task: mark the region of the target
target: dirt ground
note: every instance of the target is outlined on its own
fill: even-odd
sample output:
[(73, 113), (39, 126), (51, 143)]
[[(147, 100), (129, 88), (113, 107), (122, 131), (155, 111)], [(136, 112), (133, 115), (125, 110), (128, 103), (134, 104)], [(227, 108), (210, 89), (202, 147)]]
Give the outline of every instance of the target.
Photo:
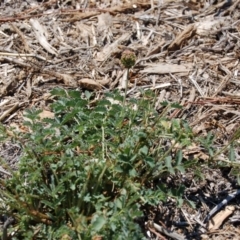
[[(21, 131), (25, 131), (22, 125), (25, 110), (32, 107), (43, 109), (46, 116), (50, 114), (48, 106), (51, 101), (50, 89), (57, 87), (103, 92), (126, 88), (126, 71), (121, 65), (119, 59), (125, 48), (134, 51), (137, 57), (136, 65), (131, 70), (127, 96), (138, 98), (140, 89), (153, 89), (158, 95), (156, 109), (162, 101), (179, 102), (184, 108), (171, 112), (169, 118), (181, 118), (188, 121), (195, 134), (205, 136), (210, 132), (216, 135), (215, 147), (220, 149), (236, 137), (235, 133), (240, 126), (240, 0), (160, 0), (134, 1), (104, 0), (100, 1), (86, 0), (54, 0), (38, 1), (2, 0), (0, 10), (0, 121), (5, 125), (14, 127)], [(188, 187), (184, 196), (196, 204), (196, 210), (185, 205), (180, 209), (176, 209), (176, 204), (172, 199), (153, 208), (145, 209), (145, 220), (141, 223), (150, 239), (240, 239), (240, 201), (237, 181), (231, 174), (231, 168), (213, 169), (203, 167), (204, 180), (195, 182), (191, 172), (167, 180), (174, 183), (181, 179)], [(16, 167), (21, 151), (19, 147), (11, 143), (5, 143), (0, 146), (0, 156), (6, 159), (12, 167)], [(203, 161), (208, 159), (197, 145), (191, 154)], [(234, 154), (236, 161), (240, 160), (240, 148), (236, 147)], [(221, 154), (221, 160), (228, 161), (228, 156)], [(215, 206), (219, 207), (216, 215), (213, 211)], [(6, 175), (3, 168), (1, 174)]]

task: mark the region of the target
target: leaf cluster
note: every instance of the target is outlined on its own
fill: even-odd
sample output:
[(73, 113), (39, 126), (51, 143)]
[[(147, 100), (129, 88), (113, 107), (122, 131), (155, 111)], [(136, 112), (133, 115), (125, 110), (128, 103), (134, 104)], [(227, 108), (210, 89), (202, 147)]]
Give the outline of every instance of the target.
[(0, 206), (2, 214), (15, 217), (16, 222), (15, 231), (16, 239), (92, 239), (97, 236), (104, 236), (104, 239), (144, 239), (141, 229), (133, 220), (142, 216), (141, 206), (146, 204), (155, 205), (171, 196), (182, 202), (183, 186), (176, 189), (162, 185), (151, 187), (154, 181), (185, 170), (183, 159), (182, 149), (191, 143), (193, 135), (186, 122), (177, 119), (169, 120), (166, 116), (166, 111), (172, 107), (164, 102), (161, 114), (154, 109), (155, 97), (154, 93), (150, 91), (142, 93), (141, 99), (131, 99), (127, 104), (123, 105), (123, 98), (118, 92), (108, 93), (102, 100), (94, 100), (88, 91), (82, 98), (80, 91), (66, 91), (62, 89), (56, 89), (51, 92), (58, 99), (50, 106), (55, 115), (54, 119), (39, 119), (39, 111), (31, 110), (27, 111), (25, 126), (29, 128), (28, 133), (15, 134), (15, 140), (21, 144), (23, 151), (18, 170), (14, 172), (12, 178), (2, 181), (1, 197), (5, 204)]

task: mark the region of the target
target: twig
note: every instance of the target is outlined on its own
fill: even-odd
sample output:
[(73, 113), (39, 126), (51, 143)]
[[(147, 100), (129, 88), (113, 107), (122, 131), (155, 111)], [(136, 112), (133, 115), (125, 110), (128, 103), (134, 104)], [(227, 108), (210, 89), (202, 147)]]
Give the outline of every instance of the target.
[(0, 166), (0, 173), (2, 173), (8, 175), (8, 176), (12, 176), (13, 175), (5, 170)]
[(8, 115), (14, 111), (19, 107), (19, 103), (15, 103), (12, 107), (5, 111), (0, 117), (0, 121), (3, 121)]
[(186, 238), (179, 234), (172, 231), (170, 231), (155, 223), (151, 221), (148, 222), (150, 228), (154, 228), (160, 232), (164, 233), (167, 236), (173, 238), (171, 239), (180, 240), (186, 240)]
[(196, 72), (194, 73), (190, 76), (189, 77), (189, 78), (200, 94), (202, 96), (204, 96), (204, 93), (197, 82), (194, 78), (194, 76)]
[(2, 236), (2, 240), (8, 240), (7, 232), (7, 228), (14, 222), (14, 219), (12, 217), (8, 217), (3, 226)]
[(237, 191), (228, 195), (226, 199), (225, 199), (212, 209), (209, 213), (204, 220), (204, 222), (208, 222), (210, 218), (224, 206), (227, 205), (228, 202), (230, 201), (238, 195), (240, 194), (240, 189), (237, 190)]
[(0, 56), (9, 56), (24, 57), (34, 57), (40, 60), (47, 61), (51, 63), (51, 61), (49, 61), (45, 58), (39, 55), (33, 54), (28, 54), (12, 53), (4, 52), (0, 52)]
[(156, 235), (160, 240), (168, 240), (166, 238), (159, 233), (154, 229), (150, 227), (148, 227), (149, 231), (150, 231)]
[(179, 83), (180, 89), (180, 95), (181, 99), (183, 95), (183, 89), (182, 82), (180, 78), (176, 78), (175, 76), (170, 73), (169, 73), (172, 78), (178, 83)]

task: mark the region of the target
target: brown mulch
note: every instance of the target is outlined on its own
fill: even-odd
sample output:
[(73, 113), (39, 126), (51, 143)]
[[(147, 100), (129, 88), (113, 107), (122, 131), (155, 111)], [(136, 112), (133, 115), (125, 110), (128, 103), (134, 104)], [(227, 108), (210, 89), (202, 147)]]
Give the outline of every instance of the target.
[[(206, 136), (210, 131), (216, 135), (216, 148), (224, 146), (234, 138), (234, 134), (240, 125), (240, 0), (202, 0), (116, 1), (112, 0), (94, 1), (60, 0), (37, 1), (5, 0), (0, 4), (0, 120), (3, 124), (22, 129), (23, 114), (25, 109), (34, 107), (48, 111), (48, 106), (51, 101), (50, 90), (58, 86), (67, 89), (75, 89), (107, 92), (117, 88), (124, 89), (126, 81), (126, 71), (121, 65), (119, 59), (124, 49), (131, 49), (137, 54), (137, 61), (130, 73), (130, 82), (128, 88), (128, 96), (137, 97), (140, 89), (154, 89), (158, 95), (158, 103), (163, 101), (178, 102), (184, 107), (170, 113), (170, 118), (179, 118), (187, 120), (196, 135)], [(237, 180), (230, 176), (231, 169), (212, 169), (203, 167), (204, 180), (193, 181), (191, 172), (167, 180), (174, 183), (181, 179), (187, 187), (184, 195), (198, 207), (194, 209), (186, 205), (178, 210), (173, 199), (154, 208), (145, 210), (146, 234), (152, 239), (239, 239), (240, 205), (237, 195), (232, 196), (232, 201), (226, 203), (227, 207), (219, 209), (217, 214), (227, 214), (223, 217), (218, 216), (213, 220), (212, 216), (204, 222), (213, 208), (238, 190)], [(6, 159), (14, 167), (20, 154), (19, 146), (6, 143), (0, 147), (0, 156)], [(239, 161), (240, 148), (235, 148), (235, 159)], [(223, 224), (217, 225), (219, 219), (225, 220)], [(222, 155), (222, 160), (228, 161), (227, 156)], [(213, 225), (210, 231), (210, 218)]]

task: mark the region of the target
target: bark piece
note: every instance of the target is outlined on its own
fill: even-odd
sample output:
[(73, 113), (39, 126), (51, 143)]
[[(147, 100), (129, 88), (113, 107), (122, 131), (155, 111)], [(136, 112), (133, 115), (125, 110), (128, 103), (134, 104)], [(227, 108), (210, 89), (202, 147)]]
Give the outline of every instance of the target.
[(227, 206), (226, 208), (218, 213), (209, 221), (208, 226), (208, 230), (213, 231), (219, 229), (219, 228), (222, 224), (224, 220), (234, 212), (235, 208), (234, 206)]
[(196, 32), (196, 28), (195, 24), (192, 24), (188, 26), (179, 34), (178, 35), (170, 45), (169, 44), (168, 51), (174, 51), (180, 49), (184, 43), (185, 42), (189, 39), (193, 37), (194, 36)]

